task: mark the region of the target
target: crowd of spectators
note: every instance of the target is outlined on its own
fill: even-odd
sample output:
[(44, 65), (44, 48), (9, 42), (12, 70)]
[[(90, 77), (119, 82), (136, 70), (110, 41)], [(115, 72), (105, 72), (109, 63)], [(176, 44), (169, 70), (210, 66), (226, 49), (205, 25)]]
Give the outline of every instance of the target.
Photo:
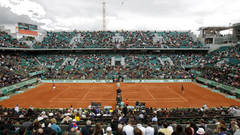
[[(231, 46), (223, 50), (222, 51), (220, 47), (220, 49), (213, 52), (206, 56), (203, 62), (205, 64), (216, 66), (216, 67), (227, 68), (231, 70), (239, 70), (240, 68), (240, 63), (239, 65), (240, 57), (240, 44), (237, 45), (233, 46)], [(220, 62), (221, 61), (223, 62)]]
[[(62, 66), (58, 69), (53, 70), (47, 74), (46, 78), (65, 79), (111, 79), (115, 75), (121, 75), (128, 79), (146, 79), (157, 78), (161, 79), (180, 78), (189, 78), (189, 72), (185, 71), (179, 66), (161, 65), (159, 58), (158, 60), (159, 55), (151, 55), (153, 54), (147, 55), (141, 54), (141, 55), (127, 53), (119, 55), (107, 54), (100, 54), (78, 55), (73, 55), (63, 56), (73, 59), (79, 58), (75, 61), (75, 66), (72, 66), (72, 68), (67, 70), (63, 70), (68, 66)], [(111, 60), (113, 56), (117, 58), (124, 58), (125, 65), (119, 65), (111, 66)], [(54, 55), (52, 56), (46, 59), (58, 58), (59, 57)], [(55, 61), (54, 60), (47, 63), (54, 65)]]
[(193, 65), (199, 63), (197, 62), (201, 62), (199, 60), (203, 58), (203, 55), (201, 54), (196, 53), (192, 54), (179, 54), (171, 55), (170, 57), (176, 66), (177, 65)]
[(12, 48), (10, 47), (25, 48), (29, 48), (27, 44), (26, 46), (26, 43), (20, 42), (16, 39), (14, 38), (6, 32), (4, 31), (0, 31), (0, 47), (8, 47)]
[[(190, 36), (191, 35), (187, 32), (176, 32), (178, 31), (173, 32), (169, 31), (170, 32), (142, 31), (118, 31), (114, 32), (108, 31), (95, 31), (91, 32), (87, 31), (88, 32), (79, 32), (81, 33), (81, 37), (80, 42), (76, 43), (77, 48), (178, 48), (182, 47), (189, 48), (201, 48), (204, 46), (199, 42), (194, 42)], [(154, 37), (156, 37), (157, 36), (162, 38), (156, 41), (158, 42), (154, 42)], [(119, 39), (119, 37), (123, 38), (124, 39)], [(112, 38), (116, 36), (118, 38)]]
[(70, 48), (74, 45), (70, 44), (71, 39), (77, 34), (79, 33), (75, 31), (71, 32), (67, 32), (65, 31), (57, 32), (47, 31), (47, 33), (42, 42), (37, 42), (32, 46), (35, 48), (43, 48), (47, 49), (56, 48), (54, 49), (59, 48)]
[[(161, 32), (151, 31), (97, 31), (79, 31), (75, 30), (71, 32), (64, 31), (58, 32), (47, 31), (47, 32), (42, 42), (38, 42), (38, 41), (34, 43), (33, 47), (37, 49), (42, 48), (42, 49), (73, 48), (131, 48), (203, 48), (204, 46), (199, 42), (193, 41), (191, 37), (189, 32), (165, 31)], [(20, 42), (4, 31), (0, 31), (0, 47), (5, 47), (30, 48), (26, 43)], [(74, 42), (70, 43), (73, 37), (79, 35), (81, 37)], [(155, 37), (161, 37), (155, 41), (154, 40)]]
[(111, 37), (115, 36), (115, 33), (110, 31), (92, 31), (94, 32), (85, 31), (87, 32), (83, 31), (78, 32), (81, 34), (80, 40), (81, 41), (76, 44), (77, 49), (78, 48), (113, 48), (114, 46), (114, 42), (112, 40), (113, 38)]
[(29, 77), (29, 73), (38, 71), (43, 69), (39, 66), (35, 66), (39, 64), (37, 62), (32, 55), (18, 54), (20, 53), (12, 52), (1, 52), (0, 55), (0, 69), (1, 73), (0, 78), (0, 87), (8, 86), (16, 83), (21, 82), (21, 80), (26, 78)]
[(239, 60), (240, 62), (240, 45), (238, 44), (239, 45), (232, 46), (220, 51), (218, 50), (217, 50), (202, 58), (200, 65), (202, 66), (204, 73), (203, 77), (209, 79), (228, 85), (234, 86), (235, 87), (240, 88), (240, 80), (239, 76), (240, 66)]
[(240, 82), (239, 73), (237, 72), (238, 74), (235, 73), (228, 69), (223, 68), (211, 67), (205, 67), (204, 69), (204, 73), (202, 77), (206, 78), (207, 79), (213, 80), (220, 83), (236, 87), (236, 88), (240, 88)]
[[(228, 108), (219, 107), (208, 109), (205, 104), (202, 108), (188, 108), (184, 109), (176, 108), (141, 108), (127, 109), (127, 107), (117, 109), (117, 108), (110, 110), (106, 109), (94, 108), (89, 107), (84, 109), (80, 108), (75, 109), (72, 107), (64, 109), (63, 108), (57, 109), (35, 109), (31, 106), (30, 108), (20, 108), (18, 105), (14, 108), (4, 108), (0, 107), (1, 118), (0, 123), (0, 129), (2, 133), (12, 131), (22, 132), (21, 130), (40, 134), (44, 132), (46, 134), (55, 134), (60, 132), (62, 133), (69, 134), (73, 132), (79, 134), (86, 135), (90, 132), (95, 135), (112, 133), (112, 134), (117, 135), (122, 132), (126, 135), (132, 135), (138, 133), (148, 135), (157, 135), (161, 132), (166, 135), (175, 135), (179, 133), (190, 135), (195, 134), (199, 135), (199, 133), (203, 134), (207, 132), (216, 133), (228, 132), (232, 134), (238, 133), (239, 125), (239, 121), (233, 116), (239, 116), (240, 112), (239, 108), (235, 106), (232, 106)], [(215, 130), (207, 128), (207, 124), (216, 124), (217, 126)], [(63, 130), (61, 125), (68, 125), (67, 129)], [(16, 128), (15, 125), (17, 125), (21, 123), (21, 128)], [(183, 128), (181, 124), (187, 124), (187, 127)], [(86, 126), (80, 126), (86, 124)]]
[(202, 48), (203, 46), (200, 42), (194, 41), (193, 40), (190, 36), (191, 35), (187, 32), (181, 32), (173, 31), (175, 32), (168, 31), (170, 32), (163, 32), (165, 33), (161, 35), (163, 38), (164, 39), (162, 43), (159, 44), (163, 44), (164, 48), (179, 48), (183, 47), (184, 48)]
[(11, 70), (27, 69), (29, 67), (33, 67), (31, 66), (36, 65), (38, 64), (34, 57), (32, 56), (34, 55), (30, 55), (22, 54), (22, 55), (16, 52), (1, 52), (0, 55), (0, 63), (1, 61), (0, 65), (3, 67), (7, 67), (9, 70), (13, 71)]
[(120, 47), (123, 48), (141, 48), (156, 47), (160, 47), (159, 44), (154, 45), (153, 41), (154, 33), (153, 33), (149, 31), (124, 31), (120, 32), (120, 35), (124, 37), (124, 41), (122, 42), (120, 42)]
[(61, 65), (64, 60), (68, 57), (72, 57), (70, 53), (70, 55), (64, 54), (62, 55), (39, 55), (41, 56), (37, 55), (36, 58), (38, 59), (41, 64), (46, 65)]
[(10, 71), (3, 68), (0, 68), (0, 88), (3, 87), (8, 86), (12, 84), (19, 83), (17, 82), (21, 82), (22, 78), (23, 79), (25, 78), (20, 75), (14, 73)]
[[(203, 48), (203, 45), (199, 42), (193, 41), (189, 33), (190, 32), (181, 32), (173, 31), (175, 32), (170, 31), (166, 32), (146, 31), (94, 31), (76, 31), (71, 32), (64, 32), (66, 31), (58, 32), (54, 32), (48, 31), (42, 42), (36, 42), (33, 48), (73, 48), (71, 47), (80, 48)], [(73, 37), (79, 35), (80, 35), (80, 38), (75, 40), (71, 45), (70, 42)], [(162, 37), (156, 41), (154, 41), (154, 37)]]

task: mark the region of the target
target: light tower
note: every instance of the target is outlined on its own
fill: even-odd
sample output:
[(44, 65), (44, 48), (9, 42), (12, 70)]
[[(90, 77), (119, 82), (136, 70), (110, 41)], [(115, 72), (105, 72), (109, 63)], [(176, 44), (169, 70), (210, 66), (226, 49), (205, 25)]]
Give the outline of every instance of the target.
[(106, 31), (106, 26), (105, 13), (105, 2), (103, 2), (103, 31)]

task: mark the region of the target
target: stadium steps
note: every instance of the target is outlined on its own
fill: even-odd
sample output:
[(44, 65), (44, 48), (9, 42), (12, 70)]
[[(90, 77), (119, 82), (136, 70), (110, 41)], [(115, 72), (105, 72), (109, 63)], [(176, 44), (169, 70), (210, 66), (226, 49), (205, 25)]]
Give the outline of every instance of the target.
[(169, 57), (167, 57), (168, 61), (172, 67), (174, 65), (172, 61)]
[(159, 56), (158, 59), (162, 65), (165, 65), (161, 58)]

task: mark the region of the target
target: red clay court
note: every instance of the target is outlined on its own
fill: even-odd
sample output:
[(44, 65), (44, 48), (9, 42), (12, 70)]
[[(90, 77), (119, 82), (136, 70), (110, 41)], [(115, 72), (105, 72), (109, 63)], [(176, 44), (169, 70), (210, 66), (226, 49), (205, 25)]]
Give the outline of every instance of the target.
[[(67, 108), (71, 105), (75, 108), (87, 108), (91, 103), (91, 101), (98, 102), (102, 102), (102, 108), (105, 106), (116, 106), (116, 95), (117, 83), (55, 83), (56, 87), (56, 91), (52, 93), (52, 83), (46, 83), (42, 85), (12, 97), (10, 99), (1, 101), (0, 104), (4, 107), (15, 107), (18, 103), (20, 107), (24, 107), (28, 108), (31, 104), (33, 107), (46, 108)], [(211, 91), (193, 83), (122, 83), (121, 84), (123, 103), (127, 98), (129, 101), (129, 105), (134, 106), (136, 101), (142, 102), (146, 102), (146, 107), (152, 107), (156, 108), (160, 107), (164, 108), (181, 107), (202, 107), (204, 102), (209, 107), (214, 107), (221, 106), (228, 107), (232, 105), (240, 106), (240, 102), (238, 102), (232, 99), (228, 99), (221, 95), (216, 93), (211, 92)], [(182, 94), (180, 87), (183, 84), (185, 94)]]

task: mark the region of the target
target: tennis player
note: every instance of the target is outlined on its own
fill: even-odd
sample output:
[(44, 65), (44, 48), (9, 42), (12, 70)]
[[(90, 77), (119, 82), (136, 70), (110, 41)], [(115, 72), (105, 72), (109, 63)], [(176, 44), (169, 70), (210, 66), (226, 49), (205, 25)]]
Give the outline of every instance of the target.
[(184, 88), (182, 84), (181, 91), (184, 95)]
[(55, 91), (56, 87), (54, 83), (53, 83), (52, 87), (53, 86), (52, 92)]

